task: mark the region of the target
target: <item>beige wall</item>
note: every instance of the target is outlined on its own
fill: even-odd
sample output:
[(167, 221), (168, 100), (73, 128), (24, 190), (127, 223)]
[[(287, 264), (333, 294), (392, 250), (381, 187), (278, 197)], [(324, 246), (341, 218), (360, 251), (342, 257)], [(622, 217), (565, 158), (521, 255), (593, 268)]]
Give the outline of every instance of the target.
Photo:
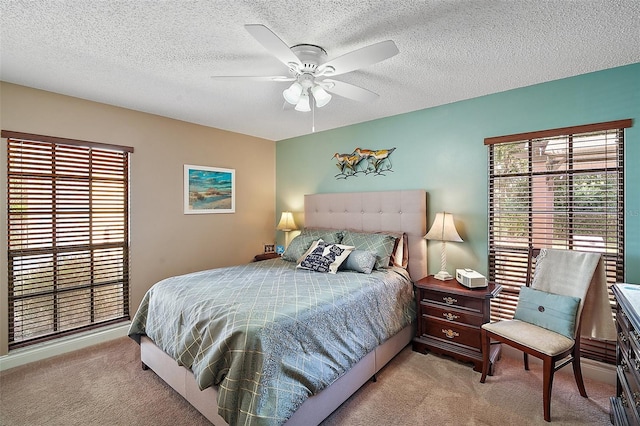
[[(267, 140), (147, 114), (6, 83), (0, 81), (0, 127), (6, 130), (130, 146), (135, 150), (131, 157), (130, 190), (130, 265), (131, 269), (130, 292), (131, 316), (135, 312), (145, 292), (152, 284), (165, 277), (203, 269), (246, 263), (263, 250), (263, 243), (275, 241), (275, 142)], [(236, 169), (236, 214), (183, 215), (183, 164), (201, 165)], [(7, 353), (7, 255), (0, 260), (0, 355)], [(3, 206), (0, 215), (1, 226), (6, 227), (6, 184), (2, 183), (0, 191)], [(6, 140), (2, 139), (0, 163), (6, 165)], [(0, 166), (0, 182), (6, 182), (6, 166)], [(6, 231), (1, 231), (0, 245), (7, 248)]]

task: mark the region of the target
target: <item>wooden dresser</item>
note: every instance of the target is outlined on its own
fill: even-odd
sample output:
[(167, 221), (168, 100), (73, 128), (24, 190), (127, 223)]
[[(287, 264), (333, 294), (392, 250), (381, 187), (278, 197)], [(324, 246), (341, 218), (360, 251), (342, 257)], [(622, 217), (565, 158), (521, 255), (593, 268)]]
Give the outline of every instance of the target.
[(612, 287), (617, 303), (617, 310), (616, 319), (618, 336), (617, 341), (617, 377), (616, 396), (611, 398), (611, 421), (616, 425), (640, 425), (640, 285), (634, 284), (617, 284)]
[[(416, 291), (418, 315), (417, 335), (413, 340), (413, 350), (420, 352), (431, 351), (439, 354), (448, 355), (459, 360), (474, 363), (474, 371), (482, 372), (483, 360), (481, 349), (481, 325), (490, 321), (490, 299), (496, 296), (501, 290), (501, 285), (490, 284), (485, 288), (470, 289), (463, 286), (454, 279), (445, 281), (437, 280), (432, 275), (416, 281)], [(500, 345), (492, 345), (490, 360), (490, 374), (493, 374), (493, 364), (500, 354)]]

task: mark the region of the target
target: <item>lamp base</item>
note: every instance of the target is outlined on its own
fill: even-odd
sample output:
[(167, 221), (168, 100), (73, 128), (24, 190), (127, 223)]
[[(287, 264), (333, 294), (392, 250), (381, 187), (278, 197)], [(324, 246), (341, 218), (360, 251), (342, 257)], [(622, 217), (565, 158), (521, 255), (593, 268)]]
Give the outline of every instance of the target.
[(435, 275), (434, 274), (434, 278), (444, 281), (453, 279), (453, 275), (452, 277), (447, 271), (443, 270), (442, 270)]

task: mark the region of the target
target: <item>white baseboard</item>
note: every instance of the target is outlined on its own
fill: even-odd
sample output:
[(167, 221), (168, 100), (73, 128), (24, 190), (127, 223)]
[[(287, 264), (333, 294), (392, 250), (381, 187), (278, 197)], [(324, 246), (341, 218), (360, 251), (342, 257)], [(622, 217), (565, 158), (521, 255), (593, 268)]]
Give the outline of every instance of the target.
[(27, 347), (13, 350), (8, 354), (0, 357), (0, 371), (6, 370), (12, 368), (32, 362), (80, 349), (100, 343), (122, 337), (127, 336), (130, 323), (126, 323), (94, 330), (76, 335), (58, 339)]
[[(589, 359), (581, 358), (581, 364), (583, 377), (615, 386), (616, 384), (616, 366)], [(502, 354), (511, 358), (514, 358), (522, 361), (523, 357), (522, 352), (509, 346), (502, 344)], [(543, 364), (540, 359), (530, 356), (528, 361), (531, 363)], [(566, 369), (568, 374), (574, 374), (569, 366), (565, 367), (557, 372), (562, 374)]]

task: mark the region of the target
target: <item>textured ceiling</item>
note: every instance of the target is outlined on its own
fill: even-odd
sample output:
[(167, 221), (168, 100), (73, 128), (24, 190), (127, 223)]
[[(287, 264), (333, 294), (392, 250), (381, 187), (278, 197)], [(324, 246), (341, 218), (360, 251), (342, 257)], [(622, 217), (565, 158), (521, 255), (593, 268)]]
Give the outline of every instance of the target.
[(248, 23), (263, 23), (289, 45), (307, 43), (323, 46), (330, 59), (383, 40), (394, 40), (401, 53), (387, 60), (335, 78), (379, 93), (378, 100), (365, 104), (335, 96), (328, 105), (315, 111), (315, 131), (320, 131), (617, 66), (640, 62), (640, 1), (636, 0), (471, 0), (467, 1), (397, 0), (218, 0), (26, 1), (1, 0), (0, 5), (0, 80), (273, 140), (278, 140), (311, 133), (313, 114), (285, 108), (282, 92), (290, 82), (217, 81), (209, 77), (216, 75), (286, 75), (287, 69), (243, 28)]

